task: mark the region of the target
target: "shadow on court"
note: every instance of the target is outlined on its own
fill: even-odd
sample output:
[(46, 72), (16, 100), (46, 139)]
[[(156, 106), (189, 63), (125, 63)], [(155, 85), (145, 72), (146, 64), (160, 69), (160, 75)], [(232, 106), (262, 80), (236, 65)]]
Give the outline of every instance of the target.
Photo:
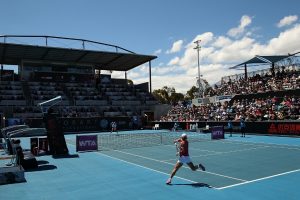
[(213, 188), (211, 186), (205, 183), (186, 183), (182, 184), (169, 184), (172, 186), (191, 186), (197, 188), (205, 187), (209, 188)]
[(37, 165), (42, 165), (49, 164), (49, 162), (44, 160), (40, 160), (36, 162), (39, 164)]
[(54, 165), (42, 165), (40, 166), (36, 167), (38, 168), (31, 169), (27, 169), (26, 172), (33, 172), (40, 171), (53, 170), (58, 168)]
[(79, 155), (77, 154), (69, 154), (65, 155), (52, 155), (53, 158), (56, 159), (73, 158), (79, 158)]
[(49, 162), (45, 160), (40, 160), (38, 161), (37, 162), (38, 166), (37, 168), (27, 169), (24, 171), (29, 172), (44, 171), (49, 170), (53, 170), (58, 168), (54, 165), (49, 164)]

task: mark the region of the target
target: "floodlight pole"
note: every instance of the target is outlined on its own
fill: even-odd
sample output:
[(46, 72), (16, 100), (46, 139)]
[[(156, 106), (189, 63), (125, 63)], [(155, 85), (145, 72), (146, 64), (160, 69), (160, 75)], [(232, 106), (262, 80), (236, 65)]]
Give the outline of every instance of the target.
[(150, 89), (149, 87), (150, 91), (148, 92), (152, 93), (152, 79), (151, 75), (152, 77), (151, 70), (151, 61), (149, 61), (149, 85)]
[(199, 88), (198, 92), (199, 94), (198, 95), (200, 99), (201, 90), (200, 89), (201, 80), (200, 77), (200, 62), (199, 58), (200, 60), (199, 55), (201, 47), (200, 44), (201, 40), (198, 40), (194, 42), (196, 45), (197, 46), (193, 49), (197, 49), (198, 61), (198, 74), (199, 84)]

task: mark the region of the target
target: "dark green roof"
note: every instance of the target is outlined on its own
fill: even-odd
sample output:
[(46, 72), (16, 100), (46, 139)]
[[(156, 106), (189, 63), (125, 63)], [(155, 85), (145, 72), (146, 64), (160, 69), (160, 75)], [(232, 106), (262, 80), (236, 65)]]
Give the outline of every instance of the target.
[(234, 66), (229, 68), (230, 69), (235, 69), (245, 66), (243, 65), (254, 64), (262, 64), (275, 63), (279, 61), (287, 58), (293, 55), (284, 55), (268, 56), (260, 56), (258, 55), (249, 60), (240, 64)]
[(111, 52), (90, 50), (80, 49), (72, 49), (56, 47), (41, 46), (33, 45), (29, 45), (9, 43), (0, 43), (0, 64), (5, 64), (18, 65), (22, 63), (31, 63), (32, 65), (41, 66), (48, 64), (52, 64), (59, 63), (62, 67), (70, 65), (77, 66), (94, 66), (99, 68), (102, 70), (127, 71), (138, 66), (157, 58), (156, 56), (148, 55), (144, 55), (128, 52)]

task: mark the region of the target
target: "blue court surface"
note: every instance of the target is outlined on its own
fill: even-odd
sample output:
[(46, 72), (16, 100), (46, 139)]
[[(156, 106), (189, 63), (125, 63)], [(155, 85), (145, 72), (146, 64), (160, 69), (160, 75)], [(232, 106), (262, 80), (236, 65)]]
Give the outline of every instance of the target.
[[(174, 177), (171, 185), (165, 185), (166, 181), (177, 160), (175, 146), (167, 144), (163, 145), (141, 145), (137, 147), (129, 146), (111, 150), (107, 149), (94, 152), (86, 152), (80, 153), (76, 152), (75, 139), (77, 135), (65, 135), (70, 153), (79, 156), (55, 159), (49, 155), (37, 157), (39, 165), (38, 169), (25, 172), (26, 182), (0, 186), (0, 199), (20, 199), (24, 200), (47, 199), (141, 199), (145, 200), (149, 199), (217, 199), (221, 200), (230, 199), (290, 199), (300, 199), (300, 138), (248, 135), (244, 138), (236, 134), (229, 138), (227, 134), (223, 140), (204, 140), (190, 143), (190, 155), (194, 164), (202, 163), (206, 167), (206, 171), (192, 171), (187, 166), (183, 166)], [(21, 138), (23, 148), (29, 148), (29, 138)], [(144, 133), (151, 134), (156, 131), (143, 130)], [(8, 159), (3, 158), (0, 163), (4, 164)], [(130, 140), (124, 140), (123, 143), (130, 143)], [(109, 135), (111, 133), (96, 133)]]

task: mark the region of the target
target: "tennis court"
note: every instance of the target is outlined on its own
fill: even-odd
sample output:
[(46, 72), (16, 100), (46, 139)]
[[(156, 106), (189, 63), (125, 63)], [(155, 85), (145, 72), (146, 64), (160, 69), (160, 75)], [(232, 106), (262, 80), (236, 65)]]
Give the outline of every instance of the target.
[[(210, 135), (186, 132), (190, 141), (190, 155), (195, 165), (201, 163), (206, 167), (206, 171), (192, 171), (186, 166), (180, 169), (174, 178), (171, 185), (166, 185), (165, 182), (177, 160), (175, 147), (172, 143), (173, 137), (167, 136), (163, 137), (159, 134), (170, 134), (165, 131), (140, 130), (118, 133), (99, 133), (98, 141), (100, 151), (79, 153), (79, 158), (72, 158), (54, 159), (50, 156), (36, 157), (41, 164), (38, 170), (26, 172), (27, 183), (12, 184), (0, 186), (0, 197), (4, 199), (14, 199), (18, 198), (27, 199), (98, 199), (102, 198), (109, 199), (183, 199), (181, 198), (227, 199), (299, 199), (300, 192), (297, 188), (300, 182), (300, 138), (276, 137), (248, 135), (243, 139), (239, 135), (227, 136), (222, 140), (210, 140)], [(66, 135), (68, 146), (71, 153), (75, 154), (76, 135)], [(29, 138), (22, 138), (23, 145), (28, 143)]]

